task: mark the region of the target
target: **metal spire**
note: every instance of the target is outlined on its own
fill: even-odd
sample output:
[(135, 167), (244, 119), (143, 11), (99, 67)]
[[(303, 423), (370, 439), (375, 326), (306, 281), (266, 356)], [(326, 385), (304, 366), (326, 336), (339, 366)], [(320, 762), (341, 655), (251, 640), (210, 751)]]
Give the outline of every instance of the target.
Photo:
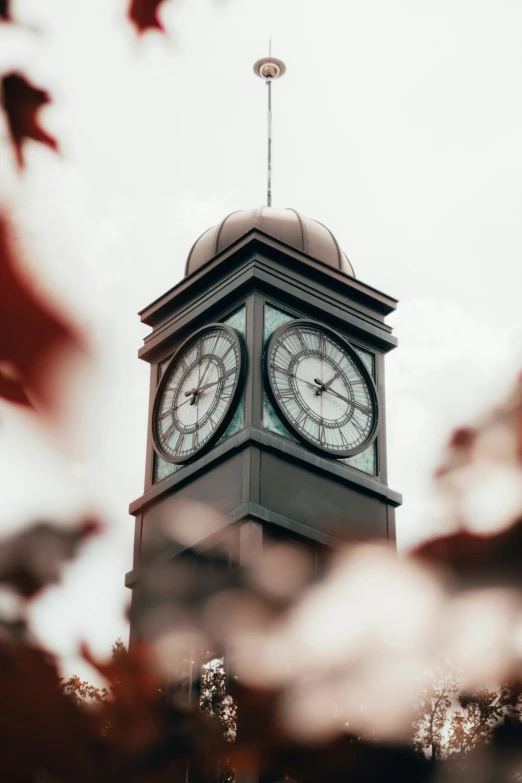
[(272, 40), (270, 35), (269, 46), (269, 56), (257, 61), (254, 66), (254, 73), (265, 81), (268, 89), (268, 114), (267, 118), (268, 132), (268, 155), (267, 178), (267, 206), (271, 206), (272, 202), (272, 82), (276, 79), (284, 75), (286, 68), (285, 64), (280, 60), (271, 56)]

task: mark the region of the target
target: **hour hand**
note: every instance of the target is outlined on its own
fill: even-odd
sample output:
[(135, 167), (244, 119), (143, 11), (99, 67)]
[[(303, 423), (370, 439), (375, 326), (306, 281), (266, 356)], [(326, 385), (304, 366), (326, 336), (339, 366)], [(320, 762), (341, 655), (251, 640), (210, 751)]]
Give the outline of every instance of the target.
[(340, 373), (338, 372), (336, 372), (334, 376), (325, 384), (324, 385), (323, 390), (328, 390), (332, 383), (339, 377)]
[(340, 373), (336, 372), (334, 376), (326, 383), (324, 383), (318, 378), (314, 379), (314, 382), (320, 387), (319, 391), (327, 391), (333, 382), (339, 377)]

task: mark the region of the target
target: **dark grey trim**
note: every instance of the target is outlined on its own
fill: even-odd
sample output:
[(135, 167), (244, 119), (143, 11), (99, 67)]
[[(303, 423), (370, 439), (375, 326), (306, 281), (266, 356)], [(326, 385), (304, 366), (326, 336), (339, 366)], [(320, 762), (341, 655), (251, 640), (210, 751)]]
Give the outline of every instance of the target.
[(323, 544), (333, 547), (337, 547), (342, 544), (341, 540), (319, 530), (277, 513), (271, 511), (263, 506), (249, 502), (248, 507), (248, 515), (262, 522), (272, 524), (286, 529), (296, 534)]
[(307, 450), (299, 444), (270, 433), (252, 428), (251, 435), (252, 440), (270, 449), (284, 454), (318, 469), (323, 472), (340, 479), (350, 485), (355, 485), (364, 489), (369, 493), (394, 506), (402, 505), (402, 495), (371, 477), (346, 464), (340, 464), (335, 461), (321, 457)]
[(340, 330), (349, 325), (355, 328), (366, 341), (370, 334), (374, 339), (369, 341), (374, 347), (387, 351), (395, 347), (398, 341), (390, 335), (391, 327), (375, 316), (369, 308), (349, 299), (320, 279), (316, 281), (308, 281), (304, 274), (292, 275), (266, 257), (260, 255), (246, 259), (235, 269), (229, 269), (229, 274), (225, 279), (217, 281), (211, 289), (200, 295), (194, 290), (192, 300), (177, 303), (177, 308), (172, 307), (172, 315), (164, 319), (144, 341), (144, 345), (139, 351), (139, 357), (149, 361), (158, 361), (173, 348), (169, 338), (180, 338), (180, 331), (188, 324), (192, 328), (197, 317), (213, 318), (217, 309), (222, 310), (227, 298), (236, 299), (256, 289), (277, 297), (284, 291), (289, 300), (288, 304), (296, 306), (311, 317), (323, 317), (324, 311), (334, 317), (338, 323), (331, 325)]
[[(219, 537), (223, 529), (246, 518), (258, 521), (264, 525), (268, 524), (284, 528), (299, 536), (333, 548), (341, 546), (343, 542), (339, 539), (321, 531), (292, 519), (276, 513), (260, 505), (253, 503), (245, 503), (221, 519), (223, 523), (211, 537), (202, 536), (199, 540), (192, 541), (190, 546), (205, 540), (205, 544), (202, 550), (212, 547), (215, 542)], [(130, 588), (134, 586), (144, 571), (159, 563), (164, 563), (173, 559), (187, 549), (190, 545), (179, 543), (169, 547), (158, 556), (153, 559), (143, 568), (135, 568), (125, 574), (125, 586)]]
[(152, 502), (198, 473), (215, 461), (222, 459), (231, 452), (239, 448), (243, 448), (250, 442), (258, 444), (263, 447), (296, 460), (349, 485), (354, 485), (365, 490), (370, 494), (394, 506), (399, 506), (402, 502), (402, 496), (376, 480), (345, 464), (341, 465), (335, 461), (318, 456), (299, 444), (295, 444), (281, 437), (253, 427), (248, 427), (214, 447), (211, 452), (188, 464), (169, 477), (164, 479), (130, 504), (128, 513), (135, 515)]
[[(386, 304), (386, 315), (396, 308), (397, 300), (358, 280), (306, 254), (294, 247), (274, 238), (257, 228), (254, 228), (221, 251), (212, 259), (183, 279), (166, 293), (141, 310), (139, 314), (143, 322), (153, 326), (157, 323), (158, 317), (161, 311), (167, 304), (172, 305), (175, 299), (183, 294), (185, 290), (205, 277), (204, 284), (209, 285), (209, 279), (205, 276), (212, 270), (218, 270), (223, 262), (239, 251), (257, 243), (258, 248), (263, 246), (282, 250), (286, 256), (304, 261), (309, 266), (313, 266), (335, 280), (335, 287), (355, 291), (369, 298), (375, 302)], [(227, 264), (226, 269), (230, 271)]]
[(221, 443), (216, 445), (211, 451), (193, 462), (185, 465), (175, 473), (156, 484), (152, 488), (130, 504), (129, 509), (129, 514), (134, 515), (143, 508), (179, 484), (187, 480), (204, 469), (213, 462), (218, 460), (231, 451), (244, 445), (250, 439), (250, 429), (247, 428), (237, 433)]

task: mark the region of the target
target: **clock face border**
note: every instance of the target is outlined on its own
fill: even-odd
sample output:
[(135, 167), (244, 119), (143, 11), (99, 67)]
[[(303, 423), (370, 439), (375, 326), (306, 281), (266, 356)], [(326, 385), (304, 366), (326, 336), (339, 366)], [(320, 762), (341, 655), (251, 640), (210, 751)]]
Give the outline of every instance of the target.
[[(294, 319), (283, 324), (274, 331), (264, 349), (264, 372), (265, 386), (275, 410), (291, 433), (298, 441), (322, 455), (339, 459), (345, 459), (359, 454), (367, 449), (376, 439), (379, 427), (380, 414), (378, 393), (374, 380), (354, 348), (345, 337), (332, 329), (310, 319)], [(372, 399), (374, 415), (370, 433), (363, 443), (353, 448), (344, 450), (332, 449), (320, 445), (314, 440), (307, 438), (295, 425), (292, 419), (286, 412), (280, 403), (274, 388), (269, 367), (272, 355), (276, 344), (283, 334), (296, 326), (309, 327), (324, 333), (340, 345), (354, 363), (364, 379)]]
[[(238, 405), (243, 389), (246, 370), (246, 352), (243, 337), (234, 328), (220, 322), (216, 322), (204, 326), (189, 336), (178, 348), (169, 361), (157, 386), (152, 412), (151, 427), (152, 441), (154, 450), (161, 459), (173, 464), (187, 464), (198, 458), (215, 444), (227, 429)], [(215, 430), (204, 444), (189, 454), (177, 457), (164, 452), (158, 442), (157, 431), (157, 415), (159, 406), (172, 369), (190, 344), (199, 340), (206, 332), (220, 330), (227, 333), (233, 341), (237, 350), (238, 360), (238, 372), (227, 410)]]

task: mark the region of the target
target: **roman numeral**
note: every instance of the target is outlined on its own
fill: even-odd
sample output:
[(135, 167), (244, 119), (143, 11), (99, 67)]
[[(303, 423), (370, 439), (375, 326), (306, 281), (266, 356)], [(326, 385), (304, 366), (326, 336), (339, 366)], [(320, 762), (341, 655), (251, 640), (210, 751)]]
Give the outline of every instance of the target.
[(162, 439), (164, 443), (167, 443), (177, 428), (177, 426), (176, 422), (172, 422), (165, 432), (163, 433), (162, 434)]
[(296, 423), (298, 427), (303, 427), (305, 422), (308, 418), (307, 412), (302, 409), (299, 411), (299, 415), (295, 417), (295, 423)]
[(172, 414), (172, 408), (168, 408), (163, 412), (161, 413), (159, 417), (159, 421), (162, 421)]
[(357, 431), (361, 434), (364, 432), (364, 428), (353, 418), (350, 420), (353, 425)]
[(219, 333), (216, 338), (215, 342), (210, 352), (212, 354), (216, 354), (217, 348), (221, 338), (221, 336)]
[(166, 386), (165, 393), (169, 391), (175, 391), (177, 387), (177, 385), (173, 378), (172, 377), (169, 381), (168, 385)]
[(289, 370), (274, 363), (273, 365), (272, 363), (272, 369), (277, 372), (280, 372), (288, 376), (293, 377), (293, 375)]
[(324, 424), (324, 420), (321, 420), (319, 424), (319, 439), (322, 444), (326, 444), (326, 433)]
[(288, 353), (290, 357), (293, 357), (293, 353), (292, 352), (288, 347), (284, 341), (280, 341), (282, 342), (278, 345), (281, 347)]
[(319, 333), (319, 350), (322, 354), (326, 353), (326, 344), (325, 337), (323, 333)]
[(174, 453), (179, 453), (181, 450), (181, 446), (183, 442), (184, 438), (184, 433), (180, 431), (177, 438), (175, 442), (171, 448)]
[(308, 350), (306, 344), (302, 335), (301, 331), (297, 331), (296, 333), (299, 341), (300, 342), (302, 347), (304, 350)]
[(350, 445), (345, 436), (342, 428), (339, 429), (339, 430), (343, 446), (347, 447), (348, 449), (350, 446)]
[(231, 343), (225, 352), (220, 358), (223, 360), (233, 348), (233, 346)]
[(286, 388), (282, 389), (278, 389), (278, 395), (282, 402), (286, 402), (293, 399), (295, 395), (294, 394), (293, 390), (289, 388)]

